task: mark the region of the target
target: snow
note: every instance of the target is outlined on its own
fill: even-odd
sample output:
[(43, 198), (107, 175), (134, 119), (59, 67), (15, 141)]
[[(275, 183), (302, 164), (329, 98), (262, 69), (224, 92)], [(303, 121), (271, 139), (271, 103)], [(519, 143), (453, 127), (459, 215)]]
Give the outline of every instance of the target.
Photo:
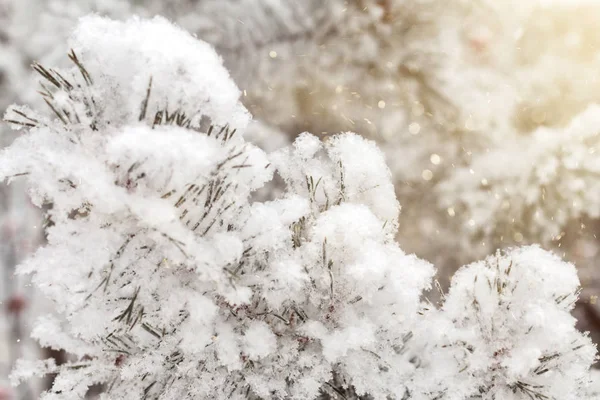
[(244, 128), (249, 120), (249, 114), (238, 101), (241, 93), (229, 77), (227, 70), (220, 66), (223, 62), (210, 45), (196, 39), (182, 29), (175, 27), (164, 18), (158, 17), (148, 20), (135, 17), (124, 23), (97, 16), (82, 17), (69, 43), (79, 56), (86, 60), (86, 66), (92, 76), (102, 77), (106, 82), (103, 88), (110, 91), (106, 103), (111, 118), (121, 119), (139, 115), (141, 104), (146, 95), (150, 79), (156, 97), (152, 96), (149, 110), (153, 112), (166, 107), (185, 112), (196, 123), (204, 115), (208, 116), (214, 124), (222, 126), (228, 124), (234, 128)]
[[(59, 373), (54, 386), (42, 399), (81, 399), (92, 385), (106, 384), (105, 398), (155, 398), (165, 400), (188, 398), (245, 399), (249, 397), (314, 399), (336, 386), (379, 400), (407, 398), (468, 400), (477, 396), (490, 399), (551, 398), (573, 400), (588, 396), (589, 369), (596, 351), (588, 336), (577, 331), (570, 312), (577, 298), (580, 283), (573, 265), (538, 247), (511, 248), (464, 267), (454, 275), (449, 293), (439, 307), (424, 300), (424, 293), (431, 288), (435, 270), (431, 263), (404, 252), (396, 241), (400, 206), (383, 152), (371, 141), (351, 132), (322, 138), (303, 132), (293, 144), (267, 153), (245, 140), (244, 133), (251, 117), (239, 100), (240, 93), (213, 48), (162, 18), (115, 21), (97, 16), (83, 17), (72, 36), (72, 68), (49, 71), (49, 81), (56, 84), (44, 94), (55, 111), (51, 118), (31, 110), (13, 108), (7, 116), (37, 121), (0, 155), (0, 178), (11, 179), (20, 174), (37, 205), (52, 204), (47, 244), (19, 266), (19, 274), (32, 274), (33, 283), (54, 305), (59, 317), (44, 317), (37, 324), (33, 334), (41, 343), (66, 350), (75, 357), (60, 367), (51, 362), (19, 363), (12, 379), (16, 383), (44, 373)], [(267, 201), (253, 196), (276, 176), (283, 180)], [(538, 172), (546, 180), (554, 171), (550, 162)], [(571, 130), (575, 136), (588, 125), (574, 122)], [(581, 118), (595, 121), (597, 111), (593, 108)], [(362, 45), (376, 53), (375, 43), (366, 38)], [(369, 18), (382, 18), (382, 8)], [(576, 169), (577, 159), (565, 163)]]
[(244, 333), (244, 343), (243, 352), (248, 356), (250, 360), (258, 360), (267, 357), (277, 350), (277, 340), (269, 325), (262, 321), (250, 322), (248, 329)]

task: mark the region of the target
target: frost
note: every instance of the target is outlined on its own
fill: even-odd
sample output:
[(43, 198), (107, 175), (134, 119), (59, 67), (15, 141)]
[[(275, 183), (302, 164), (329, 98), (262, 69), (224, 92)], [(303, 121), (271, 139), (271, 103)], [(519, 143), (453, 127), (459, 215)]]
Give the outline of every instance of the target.
[[(0, 168), (4, 176), (23, 174), (39, 204), (51, 202), (48, 244), (21, 266), (20, 273), (33, 273), (34, 284), (55, 303), (65, 322), (48, 319), (37, 324), (36, 335), (41, 342), (73, 352), (77, 359), (61, 367), (54, 388), (44, 397), (80, 396), (90, 385), (105, 381), (110, 397), (182, 398), (189, 395), (211, 398), (244, 398), (248, 392), (263, 396), (273, 393), (298, 399), (315, 396), (334, 375), (349, 382), (365, 380), (355, 367), (357, 351), (369, 357), (391, 358), (416, 318), (421, 291), (428, 286), (433, 270), (429, 264), (405, 255), (391, 239), (397, 225), (398, 204), (383, 157), (374, 144), (353, 134), (339, 135), (324, 145), (316, 136), (303, 135), (293, 147), (268, 156), (244, 140), (240, 118), (247, 115), (237, 100), (238, 94), (213, 50), (160, 19), (117, 22), (90, 16), (74, 32), (71, 70), (60, 71), (35, 65), (44, 80), (57, 85), (42, 88), (55, 119), (13, 110), (15, 120), (29, 130), (1, 155)], [(270, 180), (274, 169), (288, 181), (279, 199), (251, 202), (251, 194)], [(390, 370), (377, 393), (390, 396), (411, 372), (410, 363), (405, 360), (404, 367)], [(302, 327), (320, 321), (324, 335), (309, 336)], [(384, 320), (396, 320), (388, 328), (381, 329)]]
[(328, 150), (332, 161), (339, 163), (341, 172), (348, 179), (344, 182), (347, 201), (368, 205), (378, 218), (388, 223), (392, 226), (396, 226), (400, 204), (396, 199), (394, 186), (391, 181), (391, 174), (388, 169), (383, 155), (374, 142), (366, 141), (360, 136), (353, 134), (346, 134), (336, 137), (328, 143)]
[(265, 322), (260, 321), (256, 322), (252, 322), (244, 334), (244, 353), (252, 360), (257, 360), (268, 356), (276, 351), (277, 343), (276, 338), (270, 327)]
[(157, 95), (147, 107), (151, 112), (156, 107), (169, 107), (187, 115), (195, 124), (201, 116), (200, 111), (211, 118), (215, 125), (229, 124), (236, 128), (244, 128), (248, 121), (248, 114), (238, 101), (240, 92), (231, 80), (225, 68), (219, 67), (221, 60), (210, 45), (195, 39), (188, 33), (172, 25), (164, 18), (156, 17), (151, 20), (133, 18), (126, 24), (95, 16), (82, 18), (72, 37), (70, 45), (86, 62), (86, 68), (92, 76), (102, 76), (110, 65), (110, 75), (105, 77), (105, 89), (117, 88), (116, 93), (107, 92), (107, 112), (113, 118), (137, 116), (151, 78), (153, 90)]
[(576, 331), (575, 320), (570, 314), (577, 296), (579, 283), (574, 266), (537, 247), (525, 247), (500, 253), (462, 268), (454, 276), (450, 291), (438, 316), (432, 318), (430, 323), (438, 326), (439, 341), (430, 354), (431, 376), (450, 393), (461, 393), (465, 396), (481, 394), (488, 398), (544, 398), (579, 399), (582, 388), (587, 386), (588, 365), (594, 362), (596, 350), (589, 337)]
[[(114, 21), (97, 17), (84, 17), (72, 37), (71, 68), (59, 70), (33, 65), (43, 79), (42, 92), (52, 116), (14, 107), (7, 117), (26, 130), (0, 157), (0, 177), (25, 180), (37, 205), (50, 204), (48, 243), (19, 267), (54, 305), (61, 318), (41, 318), (33, 332), (41, 343), (70, 352), (74, 359), (63, 365), (21, 363), (14, 375), (15, 382), (43, 373), (58, 373), (53, 388), (42, 396), (46, 399), (82, 399), (92, 385), (103, 384), (103, 399), (312, 399), (346, 393), (380, 400), (395, 399), (547, 398), (574, 399), (586, 392), (595, 350), (586, 335), (576, 332), (570, 311), (580, 285), (573, 266), (536, 247), (511, 250), (465, 267), (456, 274), (445, 303), (438, 309), (424, 300), (423, 293), (432, 287), (433, 265), (403, 251), (395, 241), (400, 208), (383, 154), (372, 142), (350, 132), (322, 140), (305, 132), (292, 145), (267, 154), (243, 138), (249, 116), (238, 100), (239, 93), (213, 49), (161, 18)], [(284, 181), (268, 201), (255, 195), (276, 175)]]

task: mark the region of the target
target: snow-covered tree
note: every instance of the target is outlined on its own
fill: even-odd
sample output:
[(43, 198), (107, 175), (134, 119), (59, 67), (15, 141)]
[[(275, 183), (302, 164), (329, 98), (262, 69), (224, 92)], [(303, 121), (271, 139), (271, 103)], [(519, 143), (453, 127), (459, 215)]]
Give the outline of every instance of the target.
[[(598, 295), (599, 280), (596, 265), (599, 252), (596, 239), (600, 230), (595, 196), (594, 137), (598, 92), (598, 24), (600, 2), (587, 0), (446, 1), (428, 0), (333, 0), (320, 7), (311, 2), (292, 2), (204, 0), (191, 7), (189, 15), (177, 20), (216, 46), (245, 94), (243, 100), (255, 116), (294, 135), (306, 129), (323, 134), (349, 129), (377, 140), (387, 155), (396, 189), (406, 208), (397, 238), (403, 247), (439, 265), (444, 282), (459, 265), (506, 246), (536, 243), (558, 251), (577, 264), (584, 280), (586, 302)], [(600, 309), (592, 304), (591, 311), (599, 325)], [(435, 243), (423, 239), (435, 236)]]
[[(121, 19), (133, 13), (144, 15), (163, 14), (215, 46), (244, 94), (243, 103), (261, 120), (293, 136), (307, 129), (317, 133), (350, 130), (378, 140), (389, 158), (396, 188), (405, 203), (427, 205), (410, 208), (403, 218), (412, 222), (401, 225), (399, 239), (404, 246), (427, 258), (450, 267), (511, 244), (542, 242), (547, 246), (559, 247), (572, 259), (576, 259), (581, 236), (594, 237), (589, 223), (585, 232), (577, 229), (581, 221), (564, 219), (553, 204), (544, 222), (565, 233), (560, 240), (548, 241), (549, 233), (539, 234), (519, 226), (527, 223), (529, 211), (519, 208), (520, 198), (509, 199), (515, 212), (525, 219), (514, 218), (516, 226), (505, 229), (504, 212), (482, 228), (478, 206), (464, 202), (452, 187), (467, 185), (477, 188), (499, 169), (491, 154), (508, 143), (511, 153), (526, 147), (509, 145), (526, 137), (536, 137), (527, 146), (544, 147), (535, 133), (540, 126), (554, 130), (557, 138), (589, 106), (598, 102), (596, 47), (599, 42), (595, 26), (600, 10), (597, 2), (586, 0), (510, 0), (506, 1), (376, 0), (283, 1), (257, 0), (84, 1), (56, 0), (51, 2), (5, 0), (16, 11), (7, 28), (14, 39), (10, 52), (59, 66), (66, 33), (77, 18), (92, 11)], [(437, 246), (424, 245), (423, 236), (439, 236)], [(32, 86), (19, 83), (10, 90), (24, 91)], [(541, 191), (538, 180), (529, 183), (530, 190)], [(462, 172), (477, 172), (466, 183)], [(484, 165), (494, 167), (494, 172), (475, 168)], [(447, 256), (458, 245), (461, 254)], [(575, 200), (565, 195), (566, 208)], [(496, 180), (501, 191), (505, 182)]]
[[(47, 244), (19, 267), (54, 304), (59, 315), (40, 318), (32, 332), (42, 345), (70, 352), (74, 360), (58, 367), (53, 361), (22, 361), (12, 376), (15, 383), (46, 372), (59, 374), (43, 399), (83, 399), (92, 385), (102, 384), (104, 399), (314, 399), (320, 397), (392, 399), (571, 399), (587, 397), (588, 370), (596, 351), (587, 337), (575, 330), (568, 312), (577, 295), (578, 280), (573, 267), (534, 247), (516, 250), (467, 267), (457, 274), (445, 304), (439, 310), (421, 300), (423, 291), (431, 286), (434, 269), (429, 263), (402, 251), (396, 241), (399, 207), (390, 171), (375, 144), (349, 132), (325, 140), (303, 133), (293, 145), (268, 155), (243, 138), (251, 117), (239, 101), (240, 93), (212, 47), (158, 17), (151, 20), (134, 18), (122, 23), (92, 15), (81, 20), (70, 41), (70, 68), (33, 67), (42, 76), (41, 91), (48, 113), (13, 106), (4, 118), (23, 133), (0, 157), (0, 177), (25, 181), (35, 205), (51, 204)], [(256, 194), (276, 173), (283, 181), (282, 194), (260, 201)]]
[(575, 318), (570, 314), (579, 293), (579, 281), (574, 267), (536, 246), (530, 246), (498, 253), (485, 259), (462, 268), (454, 275), (449, 293), (442, 306), (422, 327), (420, 332), (428, 365), (420, 372), (428, 376), (421, 378), (421, 391), (436, 398), (447, 399), (481, 398), (488, 399), (574, 399), (587, 398), (587, 383), (590, 379), (586, 367), (594, 362), (594, 349), (588, 336), (578, 334), (575, 328)]
[[(82, 396), (93, 383), (111, 383), (108, 390), (115, 396), (158, 396), (166, 390), (172, 396), (245, 397), (249, 391), (264, 398), (273, 395), (313, 399), (333, 376), (379, 397), (402, 394), (406, 388), (398, 384), (412, 367), (410, 361), (394, 351), (407, 333), (418, 306), (420, 293), (428, 284), (433, 270), (428, 264), (403, 253), (393, 241), (399, 207), (382, 156), (375, 146), (352, 134), (328, 142), (326, 152), (317, 138), (305, 136), (297, 141), (294, 153), (283, 151), (272, 158), (289, 187), (284, 198), (268, 203), (249, 203), (249, 195), (271, 178), (272, 168), (265, 154), (240, 137), (249, 117), (238, 101), (239, 94), (212, 49), (160, 19), (149, 21), (133, 20), (126, 24), (95, 18), (84, 20), (74, 35), (70, 57), (75, 67), (64, 72), (34, 65), (46, 81), (42, 85), (53, 119), (14, 107), (6, 119), (16, 126), (31, 126), (29, 134), (20, 138), (2, 155), (4, 176), (26, 175), (36, 204), (52, 201), (48, 245), (21, 267), (21, 272), (35, 272), (34, 281), (57, 305), (68, 321), (62, 330), (58, 320), (45, 317), (33, 332), (44, 345), (66, 349), (84, 360), (62, 367), (52, 392)], [(366, 375), (358, 361), (366, 357), (369, 365), (392, 365), (382, 377), (377, 367)], [(381, 331), (382, 319), (398, 319)], [(382, 382), (373, 389), (372, 378)]]

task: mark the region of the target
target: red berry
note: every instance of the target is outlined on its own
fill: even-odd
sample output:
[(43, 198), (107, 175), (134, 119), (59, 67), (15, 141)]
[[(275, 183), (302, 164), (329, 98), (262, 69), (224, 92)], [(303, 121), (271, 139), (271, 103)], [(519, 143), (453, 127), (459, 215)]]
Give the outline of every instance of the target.
[(0, 400), (13, 400), (13, 396), (12, 392), (9, 388), (3, 387), (0, 386)]
[(19, 314), (23, 311), (27, 304), (25, 297), (19, 294), (16, 294), (9, 298), (6, 304), (7, 309), (8, 313), (13, 314)]
[(123, 354), (121, 354), (117, 356), (115, 360), (115, 367), (116, 365), (118, 367), (122, 365), (125, 360), (125, 355)]

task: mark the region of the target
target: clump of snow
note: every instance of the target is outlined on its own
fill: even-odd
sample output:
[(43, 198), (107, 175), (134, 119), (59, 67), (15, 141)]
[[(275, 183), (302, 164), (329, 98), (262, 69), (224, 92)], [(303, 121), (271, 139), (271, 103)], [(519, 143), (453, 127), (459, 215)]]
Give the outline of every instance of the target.
[(482, 394), (491, 398), (543, 398), (578, 399), (587, 386), (588, 368), (595, 360), (596, 349), (588, 336), (580, 333), (575, 328), (575, 319), (570, 313), (577, 298), (579, 283), (574, 266), (535, 246), (500, 252), (484, 260), (464, 267), (455, 274), (450, 291), (439, 315), (431, 319), (432, 342), (437, 342), (430, 354), (434, 382), (440, 383), (450, 391), (472, 396)]
[(167, 107), (184, 112), (196, 122), (204, 115), (210, 117), (213, 123), (221, 126), (227, 124), (236, 128), (244, 128), (249, 120), (249, 114), (239, 102), (240, 91), (229, 77), (229, 72), (222, 66), (222, 61), (210, 45), (197, 39), (182, 29), (175, 26), (160, 16), (149, 20), (133, 17), (124, 23), (97, 16), (82, 17), (69, 42), (78, 56), (86, 60), (86, 66), (91, 76), (103, 79), (104, 101), (111, 119), (131, 121), (130, 116), (139, 116), (141, 104), (146, 95), (150, 79), (154, 93), (148, 106), (150, 111)]

